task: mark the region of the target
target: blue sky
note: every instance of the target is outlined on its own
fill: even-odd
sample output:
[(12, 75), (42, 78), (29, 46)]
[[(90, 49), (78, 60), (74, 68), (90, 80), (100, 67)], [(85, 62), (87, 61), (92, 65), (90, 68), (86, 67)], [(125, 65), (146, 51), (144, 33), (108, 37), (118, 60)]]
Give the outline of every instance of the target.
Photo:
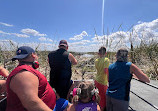
[[(104, 5), (103, 4), (103, 0), (0, 0), (0, 44), (2, 48), (6, 43), (6, 41), (10, 40), (16, 45), (20, 46), (23, 45), (29, 45), (33, 47), (40, 45), (40, 49), (49, 50), (53, 50), (57, 48), (59, 40), (64, 39), (68, 40), (69, 46), (69, 50), (74, 51), (97, 51), (100, 46), (104, 45), (110, 50), (115, 50), (119, 47), (128, 47), (131, 39), (137, 46), (142, 39), (146, 42), (151, 42), (146, 40), (146, 39), (150, 40), (153, 39), (157, 41), (158, 33), (158, 0), (104, 0)], [(102, 14), (103, 10), (103, 5), (104, 7), (104, 14)], [(104, 36), (103, 31), (102, 26), (104, 26)], [(133, 34), (131, 29), (135, 29), (134, 30)], [(131, 34), (132, 33), (132, 37), (129, 37)], [(108, 40), (108, 45), (107, 42), (107, 38)], [(104, 18), (102, 21), (102, 17)]]

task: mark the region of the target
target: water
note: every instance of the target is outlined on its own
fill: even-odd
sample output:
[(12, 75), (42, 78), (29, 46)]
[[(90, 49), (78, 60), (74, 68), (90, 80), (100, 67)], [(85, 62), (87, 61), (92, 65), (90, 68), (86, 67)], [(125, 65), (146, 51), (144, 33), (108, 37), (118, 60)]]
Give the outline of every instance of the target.
[(94, 55), (88, 54), (84, 54), (79, 57), (85, 57), (90, 58), (94, 57)]

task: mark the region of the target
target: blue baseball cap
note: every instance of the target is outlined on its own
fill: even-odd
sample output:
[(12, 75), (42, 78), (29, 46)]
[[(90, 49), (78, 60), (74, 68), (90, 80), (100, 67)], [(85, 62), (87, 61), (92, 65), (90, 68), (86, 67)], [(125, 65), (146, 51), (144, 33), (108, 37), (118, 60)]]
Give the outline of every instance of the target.
[(53, 111), (62, 111), (67, 107), (69, 102), (68, 101), (68, 100), (61, 98), (56, 101), (56, 105)]
[(23, 59), (25, 58), (32, 53), (33, 53), (36, 51), (30, 47), (26, 46), (22, 46), (18, 48), (16, 52), (16, 57), (15, 55), (12, 59), (12, 61)]

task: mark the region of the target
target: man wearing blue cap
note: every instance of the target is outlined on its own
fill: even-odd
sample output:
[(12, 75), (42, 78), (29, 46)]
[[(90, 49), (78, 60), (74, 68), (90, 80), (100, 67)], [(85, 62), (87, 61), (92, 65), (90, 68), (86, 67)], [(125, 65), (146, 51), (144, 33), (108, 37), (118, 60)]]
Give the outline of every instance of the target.
[(72, 64), (75, 65), (77, 64), (77, 61), (72, 54), (67, 51), (68, 49), (68, 45), (66, 40), (61, 40), (59, 43), (59, 49), (58, 49), (55, 51), (50, 52), (48, 56), (49, 65), (51, 69), (50, 72), (50, 85), (54, 88), (61, 98), (67, 99), (68, 98), (67, 96), (69, 95), (69, 91), (72, 85), (71, 74), (72, 76), (71, 66)]
[(12, 60), (18, 60), (19, 64), (10, 74), (7, 79), (7, 107), (6, 111), (51, 111), (54, 109), (56, 102), (56, 97), (55, 93), (47, 81), (46, 77), (37, 70), (36, 69), (39, 65), (37, 61), (38, 59), (38, 57), (35, 52), (31, 47), (26, 46), (22, 46), (21, 48), (20, 46), (16, 52), (16, 56), (13, 57)]

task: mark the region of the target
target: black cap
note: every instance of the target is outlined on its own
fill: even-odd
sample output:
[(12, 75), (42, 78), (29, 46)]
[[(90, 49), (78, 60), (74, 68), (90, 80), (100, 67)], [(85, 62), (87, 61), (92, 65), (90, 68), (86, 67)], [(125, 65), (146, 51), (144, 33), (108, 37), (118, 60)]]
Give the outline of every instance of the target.
[(16, 57), (15, 55), (12, 59), (12, 61), (23, 59), (25, 58), (32, 53), (36, 52), (34, 51), (35, 50), (30, 47), (26, 46), (22, 46), (21, 48), (20, 46), (16, 52)]

